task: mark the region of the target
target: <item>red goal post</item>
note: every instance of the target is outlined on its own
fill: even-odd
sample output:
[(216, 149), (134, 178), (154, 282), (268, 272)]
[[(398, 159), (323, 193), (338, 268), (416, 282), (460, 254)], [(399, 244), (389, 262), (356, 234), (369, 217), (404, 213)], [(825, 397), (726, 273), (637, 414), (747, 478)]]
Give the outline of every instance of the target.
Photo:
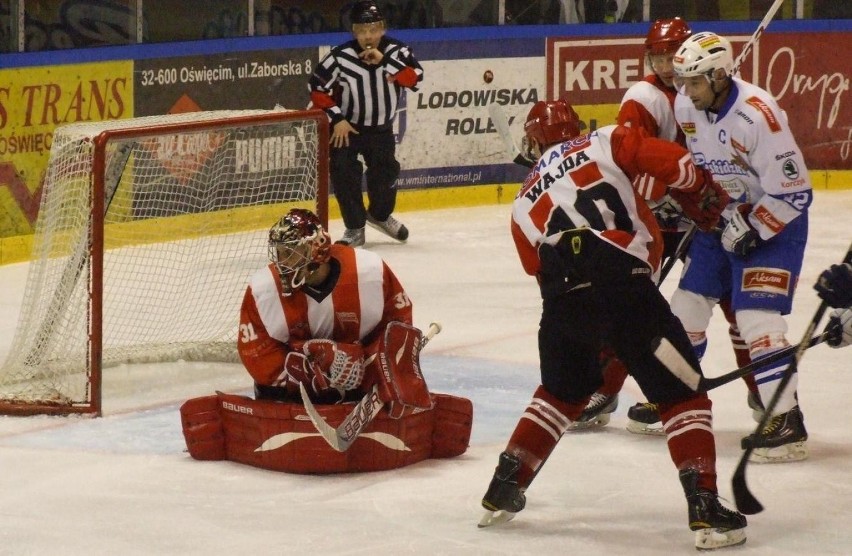
[(237, 361), (236, 340), (239, 308), (249, 275), (267, 263), (267, 231), (290, 207), (312, 208), (328, 226), (328, 119), (321, 110), (293, 111), (278, 109), (198, 112), (61, 126), (55, 130), (33, 242), (33, 251), (18, 323), (9, 352), (0, 370), (0, 414), (102, 414), (103, 368), (129, 363), (176, 361)]

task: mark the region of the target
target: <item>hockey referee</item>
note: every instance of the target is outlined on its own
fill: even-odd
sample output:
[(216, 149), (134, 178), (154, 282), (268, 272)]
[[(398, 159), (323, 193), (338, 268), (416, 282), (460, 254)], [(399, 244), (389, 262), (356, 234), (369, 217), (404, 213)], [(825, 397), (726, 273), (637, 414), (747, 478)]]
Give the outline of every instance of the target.
[[(395, 157), (395, 140), (392, 128), (402, 87), (415, 90), (423, 77), (422, 67), (405, 44), (385, 35), (385, 18), (373, 0), (355, 2), (350, 14), (354, 39), (334, 48), (321, 61), (309, 81), (311, 104), (326, 111), (331, 122), (330, 177), (346, 228), (344, 235), (338, 242), (356, 247), (364, 244), (366, 223), (403, 243), (408, 237), (408, 229), (392, 216), (396, 200), (396, 181), (401, 167)], [(366, 178), (369, 207), (365, 207), (361, 190), (364, 169), (358, 158), (360, 154), (366, 165)]]

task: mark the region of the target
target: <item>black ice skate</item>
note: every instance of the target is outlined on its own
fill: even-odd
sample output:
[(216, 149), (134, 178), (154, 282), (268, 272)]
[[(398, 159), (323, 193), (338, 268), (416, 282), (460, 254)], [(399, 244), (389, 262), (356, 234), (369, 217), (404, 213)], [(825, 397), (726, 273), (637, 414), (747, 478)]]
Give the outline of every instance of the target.
[(725, 547), (740, 545), (746, 542), (746, 534), (745, 529), (747, 525), (746, 517), (740, 513), (729, 509), (721, 505), (716, 494), (710, 491), (697, 488), (698, 472), (693, 469), (688, 469), (680, 472), (680, 479), (684, 489), (688, 505), (689, 527), (695, 534), (695, 547), (699, 550), (712, 550)]
[(804, 425), (802, 413), (797, 405), (788, 412), (773, 416), (759, 435), (752, 434), (742, 439), (741, 445), (744, 450), (753, 445), (754, 447), (749, 460), (758, 463), (775, 463), (805, 460), (808, 456), (806, 442), (808, 435)]
[(367, 213), (367, 223), (372, 227), (384, 233), (394, 239), (403, 243), (407, 241), (409, 234), (407, 227), (392, 216), (390, 216), (384, 221), (378, 221)]
[(571, 423), (566, 431), (580, 431), (593, 429), (602, 427), (609, 423), (611, 415), (618, 408), (618, 394), (608, 395), (595, 392), (592, 396), (578, 420)]
[(664, 434), (657, 404), (646, 402), (638, 403), (628, 409), (628, 419), (627, 430), (635, 434), (662, 435)]
[(488, 489), (481, 502), (483, 507), (488, 510), (479, 523), (480, 528), (501, 524), (511, 520), (517, 512), (521, 511), (525, 506), (525, 500), (524, 489), (520, 488), (517, 482), (517, 476), (521, 461), (515, 456), (504, 452), (500, 454), (498, 464)]

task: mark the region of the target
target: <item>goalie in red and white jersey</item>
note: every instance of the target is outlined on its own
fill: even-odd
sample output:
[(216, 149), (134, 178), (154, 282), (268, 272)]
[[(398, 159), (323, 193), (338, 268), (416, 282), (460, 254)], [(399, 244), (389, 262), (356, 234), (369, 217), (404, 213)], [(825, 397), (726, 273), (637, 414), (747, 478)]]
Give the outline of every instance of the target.
[(300, 401), (298, 384), (303, 382), (314, 400), (321, 403), (336, 402), (364, 394), (365, 347), (377, 341), (390, 322), (412, 325), (412, 305), (405, 291), (387, 264), (373, 252), (338, 244), (334, 245), (314, 214), (304, 209), (293, 209), (269, 231), (269, 264), (250, 278), (241, 309), (238, 348), (242, 362), (255, 381), (257, 398)]
[[(238, 352), (255, 385), (255, 399), (224, 393), (188, 400), (180, 409), (188, 453), (198, 460), (229, 460), (269, 469), (300, 473), (331, 473), (372, 471), (399, 468), (427, 458), (455, 457), (467, 449), (472, 423), (472, 405), (469, 399), (430, 392), (420, 369), (419, 352), (424, 344), (422, 332), (412, 325), (412, 303), (393, 272), (376, 253), (340, 244), (333, 245), (316, 215), (306, 209), (292, 209), (269, 230), (269, 264), (250, 277), (240, 313)], [(341, 426), (351, 414), (361, 421), (356, 435), (343, 450), (330, 445), (314, 425), (301, 398), (300, 384), (304, 386), (318, 417), (332, 427)], [(364, 399), (381, 401), (376, 412), (364, 418), (354, 401)]]
[(631, 184), (636, 175), (647, 172), (668, 185), (688, 216), (704, 229), (714, 228), (728, 197), (707, 173), (694, 165), (687, 150), (677, 144), (648, 136), (643, 130), (611, 125), (581, 136), (578, 115), (566, 101), (537, 102), (530, 111), (525, 126), (527, 145), (538, 161), (513, 202), (511, 230), (524, 270), (537, 278), (543, 301), (538, 339), (541, 383), (513, 432), (481, 504), (488, 510), (479, 526), (490, 526), (507, 520), (526, 506), (525, 492), (571, 422), (577, 420), (602, 380), (598, 358), (602, 348), (609, 346), (626, 365), (649, 400), (659, 404), (669, 451), (680, 477), (688, 501), (689, 529), (696, 531), (696, 546), (704, 550), (745, 543), (746, 518), (718, 502), (711, 403), (706, 394), (693, 392), (665, 368), (653, 355), (655, 339), (666, 338), (695, 369), (701, 369), (685, 331), (651, 278), (659, 269), (661, 250), (659, 228), (650, 210)]

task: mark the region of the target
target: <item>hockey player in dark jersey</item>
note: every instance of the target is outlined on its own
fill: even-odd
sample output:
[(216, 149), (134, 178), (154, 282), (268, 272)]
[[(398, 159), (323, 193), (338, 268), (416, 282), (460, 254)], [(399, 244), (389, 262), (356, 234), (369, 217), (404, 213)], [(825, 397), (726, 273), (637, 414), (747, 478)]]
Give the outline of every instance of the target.
[(619, 126), (606, 126), (586, 135), (579, 135), (579, 118), (567, 101), (537, 102), (530, 111), (525, 126), (527, 148), (539, 159), (513, 203), (511, 230), (524, 271), (538, 279), (543, 306), (538, 337), (541, 381), (500, 458), (482, 504), (488, 511), (479, 524), (484, 527), (507, 521), (526, 506), (525, 492), (571, 422), (577, 420), (602, 380), (598, 358), (606, 344), (623, 360), (649, 400), (659, 404), (670, 454), (679, 474), (688, 504), (688, 525), (696, 534), (696, 548), (711, 549), (745, 543), (745, 517), (720, 505), (717, 494), (711, 403), (706, 394), (692, 392), (653, 357), (654, 339), (666, 338), (696, 370), (700, 368), (684, 330), (655, 285), (662, 250), (658, 225), (644, 201), (636, 194), (631, 180), (645, 172), (667, 184), (689, 217), (705, 230), (714, 227), (728, 198), (722, 189), (692, 163), (688, 151), (674, 143), (646, 136), (642, 130)]

